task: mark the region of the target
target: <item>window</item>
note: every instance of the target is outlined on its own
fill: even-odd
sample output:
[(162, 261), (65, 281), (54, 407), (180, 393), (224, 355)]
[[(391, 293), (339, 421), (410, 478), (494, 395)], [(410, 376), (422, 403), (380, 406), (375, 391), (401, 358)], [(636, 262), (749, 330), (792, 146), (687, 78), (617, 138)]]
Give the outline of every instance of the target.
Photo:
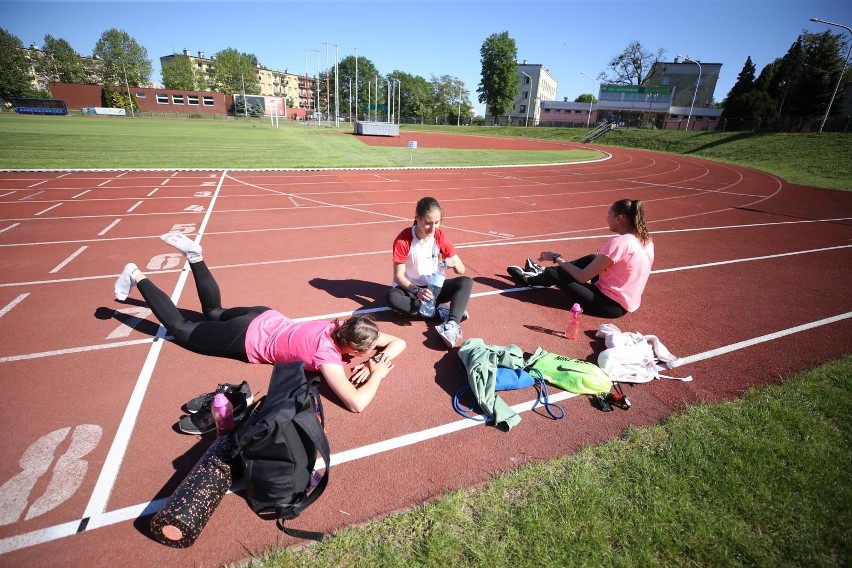
[(184, 103), (184, 96), (182, 95), (172, 95), (172, 103), (178, 105), (176, 104), (183, 105)]
[(215, 106), (214, 98), (211, 96), (203, 96), (203, 105), (206, 106)]
[(158, 93), (156, 96), (157, 103), (160, 104), (168, 104), (168, 95), (166, 94)]
[(526, 111), (527, 106), (525, 105), (520, 105), (520, 109), (519, 112), (521, 113), (525, 113)]
[(190, 105), (198, 106), (199, 104), (199, 100), (198, 96), (194, 95), (188, 95), (187, 98), (187, 103)]
[(146, 93), (144, 92), (136, 92), (136, 97), (139, 98), (146, 98)]
[(527, 91), (522, 91), (521, 94), (521, 98), (525, 100), (528, 99), (529, 92)]
[(661, 84), (662, 86), (666, 86), (670, 85), (671, 79), (669, 76), (664, 76), (662, 79)]

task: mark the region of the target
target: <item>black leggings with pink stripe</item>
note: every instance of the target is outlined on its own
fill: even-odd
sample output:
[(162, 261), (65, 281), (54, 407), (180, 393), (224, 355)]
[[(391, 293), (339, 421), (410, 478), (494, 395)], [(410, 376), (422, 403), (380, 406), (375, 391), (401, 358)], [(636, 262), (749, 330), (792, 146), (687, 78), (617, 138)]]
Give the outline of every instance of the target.
[(265, 306), (222, 308), (220, 289), (205, 263), (201, 261), (190, 264), (204, 317), (204, 321), (189, 321), (181, 313), (166, 293), (161, 290), (148, 278), (140, 280), (137, 284), (138, 289), (154, 314), (179, 345), (191, 351), (204, 355), (233, 359), (248, 363), (245, 346), (246, 332), (251, 321), (269, 308)]

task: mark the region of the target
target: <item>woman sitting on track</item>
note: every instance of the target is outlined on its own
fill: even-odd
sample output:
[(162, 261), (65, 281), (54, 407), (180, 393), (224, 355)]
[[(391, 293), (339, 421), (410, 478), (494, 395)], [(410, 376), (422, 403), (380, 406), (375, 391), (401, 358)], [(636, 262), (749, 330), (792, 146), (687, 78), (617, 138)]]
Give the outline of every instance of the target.
[(506, 270), (516, 282), (535, 287), (547, 287), (555, 285), (568, 294), (570, 303), (579, 303), (585, 313), (601, 318), (618, 318), (639, 308), (642, 294), (651, 271), (654, 258), (654, 246), (645, 224), (644, 207), (641, 201), (624, 199), (616, 202), (608, 209), (607, 220), (610, 231), (619, 234), (606, 242), (597, 254), (591, 254), (569, 262), (558, 253), (547, 251), (541, 253), (538, 261), (553, 261), (555, 266), (544, 269), (528, 260), (525, 268), (511, 266)]
[[(115, 284), (115, 298), (123, 302), (135, 284), (157, 318), (181, 346), (200, 354), (233, 359), (245, 362), (274, 364), (303, 361), (307, 371), (319, 371), (327, 383), (351, 412), (362, 412), (373, 398), (382, 380), (394, 366), (392, 361), (407, 347), (404, 340), (379, 331), (375, 322), (369, 316), (353, 316), (344, 321), (331, 322), (321, 321), (295, 322), (277, 311), (261, 306), (223, 309), (218, 285), (203, 260), (201, 247), (181, 233), (170, 233), (160, 237), (163, 241), (181, 251), (189, 261), (205, 320), (201, 322), (187, 322), (167, 294), (159, 289), (132, 263), (127, 264)], [(354, 356), (366, 356), (375, 350), (378, 356), (356, 366), (348, 378), (343, 364)]]
[[(466, 267), (457, 254), (452, 243), (440, 227), (443, 212), (438, 201), (431, 197), (423, 197), (416, 203), (414, 224), (400, 232), (394, 240), (392, 252), (393, 268), (393, 286), (386, 295), (386, 301), (395, 312), (411, 317), (419, 317), (420, 303), (433, 299), (433, 295), (428, 286), (432, 275), (436, 271), (439, 261), (443, 260), (447, 268), (452, 268), (459, 277), (446, 280), (435, 302), (438, 307), (435, 311), (435, 319), (443, 322), (435, 327), (439, 335), (451, 350), (462, 337), (460, 322), (468, 317), (466, 310), (472, 287), (472, 279), (463, 275)], [(449, 302), (448, 308), (439, 304)]]

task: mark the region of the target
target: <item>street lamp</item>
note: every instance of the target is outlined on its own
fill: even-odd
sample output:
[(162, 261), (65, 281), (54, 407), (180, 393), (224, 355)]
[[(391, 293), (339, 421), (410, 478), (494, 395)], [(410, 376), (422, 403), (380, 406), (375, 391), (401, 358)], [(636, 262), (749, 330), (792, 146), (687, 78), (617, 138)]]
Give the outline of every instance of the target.
[[(529, 126), (528, 125), (529, 104), (530, 100), (530, 92), (528, 89), (526, 99), (527, 102), (526, 107), (526, 112), (525, 127)], [(521, 74), (527, 77), (530, 82), (530, 90), (532, 87), (532, 81), (531, 76), (522, 71), (521, 70)]]
[(690, 61), (698, 65), (699, 69), (698, 79), (697, 79), (693, 97), (691, 106), (687, 121), (686, 128), (687, 132), (689, 129), (689, 124), (694, 106), (700, 81), (701, 75), (701, 65), (699, 62), (682, 55), (677, 56), (687, 61)]
[(463, 92), (462, 88), (460, 86), (459, 101), (459, 108), (457, 122), (457, 126), (460, 126), (460, 119), (461, 107)]
[(583, 72), (581, 72), (581, 75), (585, 76), (591, 80), (593, 85), (589, 107), (589, 112), (587, 118), (587, 129), (590, 125), (590, 119), (592, 111), (592, 102), (594, 98), (595, 80), (590, 76)]
[[(849, 59), (852, 54), (852, 44), (850, 44), (850, 48), (847, 55), (842, 71), (838, 78), (838, 80), (833, 93), (827, 107), (818, 132), (822, 132), (832, 105), (841, 82), (845, 74)], [(810, 21), (822, 23), (838, 27), (844, 28), (852, 34), (852, 29), (847, 26), (827, 21), (817, 18), (810, 18)]]
[(132, 117), (135, 117), (133, 106), (133, 102), (127, 78), (126, 70), (124, 61), (122, 59), (122, 65), (125, 82), (128, 98), (128, 103), (130, 107)]

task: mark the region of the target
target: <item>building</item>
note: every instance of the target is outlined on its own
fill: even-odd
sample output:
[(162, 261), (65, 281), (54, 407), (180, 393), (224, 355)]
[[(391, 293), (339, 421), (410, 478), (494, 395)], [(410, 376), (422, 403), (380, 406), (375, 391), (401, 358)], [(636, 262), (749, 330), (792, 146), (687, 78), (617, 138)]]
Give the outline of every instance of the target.
[[(260, 90), (260, 95), (271, 97), (281, 97), (292, 102), (294, 107), (312, 111), (314, 107), (314, 92), (316, 82), (314, 78), (290, 73), (286, 70), (282, 72), (264, 68), (258, 65), (255, 69), (256, 77)], [(160, 57), (161, 66), (168, 64), (176, 57), (183, 56), (188, 57), (205, 84), (212, 87), (213, 81), (212, 73), (215, 66), (215, 59), (205, 57), (204, 51), (200, 51), (194, 56), (188, 49), (184, 49), (182, 54), (174, 54)]]
[[(49, 83), (52, 79), (46, 74), (39, 71), (40, 66), (38, 63), (47, 55), (37, 44), (32, 43), (29, 48), (23, 48), (23, 52), (30, 64), (29, 72), (31, 85), (33, 89), (45, 92), (49, 92)], [(92, 84), (97, 84), (101, 82), (100, 65), (101, 62), (91, 57), (86, 57), (78, 55), (86, 76), (87, 83)]]
[(702, 107), (709, 108), (714, 106), (714, 94), (722, 64), (689, 61), (679, 62), (676, 57), (674, 62), (658, 62), (654, 64), (642, 85), (648, 87), (668, 87), (673, 89), (674, 96), (672, 102), (672, 106), (681, 107), (692, 107), (694, 98), (694, 107)]
[(568, 101), (567, 97), (562, 101), (542, 101), (540, 107), (540, 120), (539, 125), (544, 126), (560, 126), (585, 127), (597, 123), (597, 105), (590, 103)]
[(503, 125), (507, 124), (533, 126), (538, 124), (540, 119), (541, 103), (555, 100), (558, 87), (558, 83), (544, 66), (540, 64), (529, 64), (525, 61), (517, 64), (518, 93), (513, 101), (512, 109), (507, 114), (497, 116), (495, 121), (487, 105), (485, 112), (485, 125)]

